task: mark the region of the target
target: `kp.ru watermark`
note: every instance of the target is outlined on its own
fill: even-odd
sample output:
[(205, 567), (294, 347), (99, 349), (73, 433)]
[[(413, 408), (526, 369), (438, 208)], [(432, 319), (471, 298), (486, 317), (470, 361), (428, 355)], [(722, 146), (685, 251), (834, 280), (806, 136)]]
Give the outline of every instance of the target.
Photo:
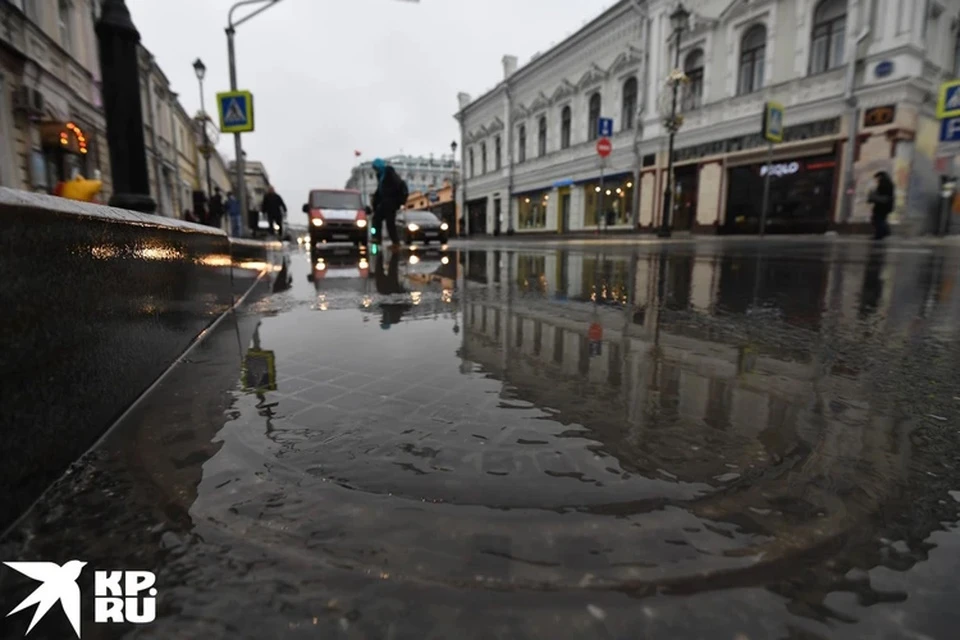
[[(79, 639), (81, 636), (81, 595), (77, 580), (87, 563), (77, 560), (70, 560), (62, 566), (47, 562), (3, 562), (7, 566), (40, 583), (31, 594), (7, 614), (8, 617), (35, 606), (34, 613), (26, 633), (28, 634), (58, 602)], [(154, 621), (156, 617), (156, 575), (147, 571), (95, 571), (94, 576), (94, 623), (123, 623), (146, 624)]]

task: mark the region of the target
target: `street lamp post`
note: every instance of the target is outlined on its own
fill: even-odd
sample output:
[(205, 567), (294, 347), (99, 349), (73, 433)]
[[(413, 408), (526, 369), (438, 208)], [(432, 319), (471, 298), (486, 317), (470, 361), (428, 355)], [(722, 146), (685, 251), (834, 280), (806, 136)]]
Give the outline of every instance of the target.
[(452, 154), (451, 184), (452, 188), (451, 199), (453, 203), (453, 207), (454, 227), (455, 235), (459, 237), (460, 231), (460, 212), (457, 206), (457, 185), (456, 153), (458, 146), (457, 141), (452, 141), (450, 147)]
[(674, 186), (674, 150), (675, 136), (680, 126), (677, 114), (678, 90), (681, 78), (680, 61), (681, 35), (686, 26), (690, 14), (680, 3), (670, 16), (671, 23), (676, 44), (675, 62), (674, 69), (671, 73), (672, 96), (670, 116), (665, 123), (669, 133), (667, 181), (664, 193), (662, 221), (658, 236), (664, 238), (671, 236), (671, 209), (673, 204)]
[[(236, 27), (275, 5), (282, 0), (242, 0), (233, 4), (228, 13), (228, 25), (225, 30), (227, 35), (230, 85), (231, 91), (238, 91), (236, 64), (236, 60), (234, 39)], [(241, 133), (234, 133), (235, 145), (235, 170), (236, 190), (239, 194), (239, 205), (243, 216), (247, 213), (247, 196), (245, 184), (245, 159), (242, 147)], [(238, 8), (254, 4), (260, 4), (264, 5), (234, 23), (233, 14)]]
[(110, 206), (148, 213), (156, 212), (156, 203), (150, 195), (144, 136), (140, 83), (138, 47), (140, 37), (123, 0), (106, 0), (102, 3), (100, 18), (96, 25), (101, 67), (103, 103), (107, 128), (107, 137), (113, 184), (113, 193), (109, 202)]
[(203, 149), (203, 154), (205, 162), (207, 193), (208, 199), (212, 194), (212, 181), (210, 168), (211, 148), (207, 127), (207, 113), (205, 109), (205, 103), (203, 85), (206, 69), (204, 64), (199, 58), (192, 64), (199, 82), (200, 92), (201, 112), (203, 116), (202, 123), (204, 148)]

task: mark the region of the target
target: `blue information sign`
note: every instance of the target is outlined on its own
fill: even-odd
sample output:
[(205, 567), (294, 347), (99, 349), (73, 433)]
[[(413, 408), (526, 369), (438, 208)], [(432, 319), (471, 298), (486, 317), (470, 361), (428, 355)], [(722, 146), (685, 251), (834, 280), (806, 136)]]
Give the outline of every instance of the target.
[(960, 117), (954, 117), (950, 118), (941, 119), (940, 126), (940, 136), (939, 138), (941, 142), (955, 142), (960, 141)]
[(613, 118), (598, 118), (598, 136), (602, 138), (605, 137), (611, 137), (613, 134)]

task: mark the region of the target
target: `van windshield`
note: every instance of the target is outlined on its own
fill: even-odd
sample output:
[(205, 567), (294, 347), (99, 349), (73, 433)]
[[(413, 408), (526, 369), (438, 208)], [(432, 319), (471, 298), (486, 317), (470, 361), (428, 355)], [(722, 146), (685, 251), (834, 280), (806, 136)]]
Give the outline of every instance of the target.
[(310, 207), (314, 209), (349, 210), (355, 211), (363, 208), (361, 198), (359, 193), (346, 192), (342, 191), (313, 191), (310, 196)]

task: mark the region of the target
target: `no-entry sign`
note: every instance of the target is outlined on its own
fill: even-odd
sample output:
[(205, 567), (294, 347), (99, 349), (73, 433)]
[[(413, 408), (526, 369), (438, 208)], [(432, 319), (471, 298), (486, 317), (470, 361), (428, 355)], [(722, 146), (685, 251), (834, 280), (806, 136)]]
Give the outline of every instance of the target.
[(596, 148), (598, 155), (603, 158), (609, 156), (612, 150), (612, 144), (608, 138), (601, 138), (597, 143)]

